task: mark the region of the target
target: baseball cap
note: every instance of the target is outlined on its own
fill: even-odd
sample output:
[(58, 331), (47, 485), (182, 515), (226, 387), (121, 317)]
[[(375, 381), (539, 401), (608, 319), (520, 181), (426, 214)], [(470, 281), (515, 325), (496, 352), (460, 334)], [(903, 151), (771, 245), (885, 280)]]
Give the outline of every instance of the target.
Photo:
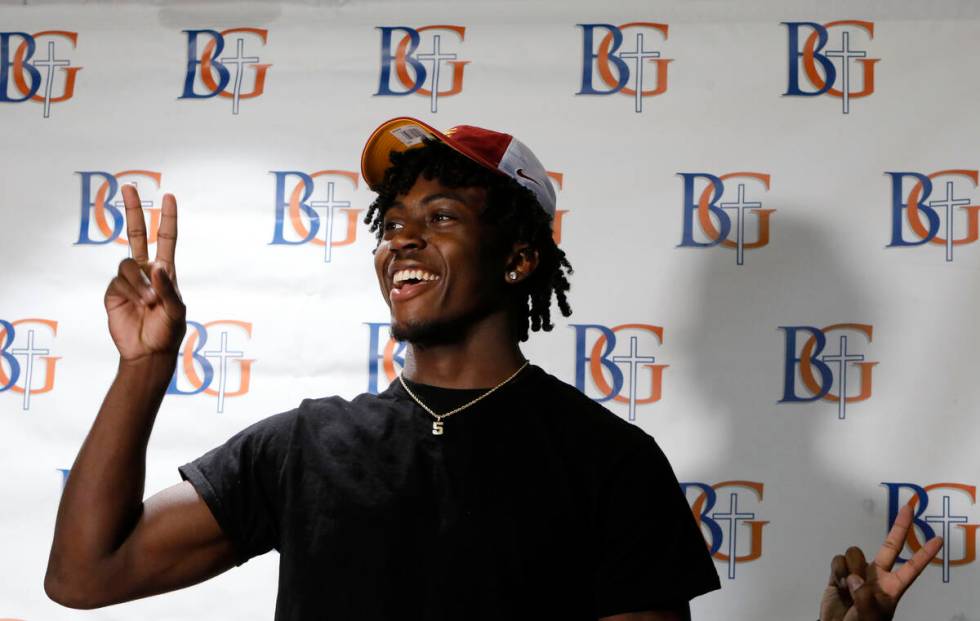
[(510, 177), (533, 193), (542, 209), (553, 218), (556, 211), (556, 194), (545, 169), (532, 151), (512, 135), (469, 125), (458, 125), (442, 132), (417, 119), (409, 117), (396, 117), (381, 124), (369, 137), (362, 153), (361, 164), (362, 177), (373, 190), (383, 180), (385, 171), (392, 165), (389, 156), (392, 151), (400, 152), (423, 146), (423, 140), (427, 138), (436, 139), (475, 162), (493, 171)]

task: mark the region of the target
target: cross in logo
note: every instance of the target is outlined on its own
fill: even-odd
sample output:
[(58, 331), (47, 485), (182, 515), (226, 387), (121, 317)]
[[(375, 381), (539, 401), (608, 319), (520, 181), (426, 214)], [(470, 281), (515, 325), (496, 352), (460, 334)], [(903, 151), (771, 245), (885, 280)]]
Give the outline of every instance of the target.
[(849, 79), (849, 67), (851, 58), (864, 58), (868, 54), (864, 51), (849, 50), (849, 33), (846, 31), (842, 33), (842, 45), (840, 50), (831, 50), (824, 53), (828, 57), (832, 57), (841, 58), (842, 72), (842, 99), (843, 113), (848, 115), (849, 111), (850, 85)]
[(950, 263), (953, 259), (954, 233), (954, 208), (960, 206), (971, 204), (971, 199), (953, 199), (953, 181), (946, 181), (946, 199), (930, 201), (929, 206), (934, 208), (939, 207), (944, 207), (946, 228), (946, 261)]
[(235, 76), (233, 90), (233, 114), (237, 115), (239, 112), (239, 105), (243, 76), (243, 68), (246, 63), (254, 64), (259, 62), (259, 58), (254, 56), (250, 57), (243, 56), (244, 50), (244, 39), (238, 37), (236, 47), (236, 57), (225, 57), (221, 59), (221, 63), (225, 65), (230, 64), (235, 64)]
[(324, 224), (325, 234), (325, 263), (331, 262), (333, 232), (334, 212), (335, 208), (349, 208), (351, 205), (350, 201), (339, 201), (334, 199), (335, 183), (331, 181), (326, 183), (326, 190), (327, 200), (323, 201), (310, 201), (309, 204), (313, 209), (325, 208)]
[(735, 223), (736, 221), (737, 265), (743, 265), (744, 259), (744, 214), (746, 209), (757, 209), (762, 207), (762, 202), (745, 202), (745, 184), (738, 184), (738, 199), (734, 202), (723, 202), (718, 205), (723, 209), (734, 209), (736, 213)]
[(924, 521), (932, 523), (937, 523), (942, 525), (942, 537), (944, 542), (947, 542), (947, 550), (943, 552), (943, 582), (947, 584), (950, 580), (950, 555), (948, 552), (948, 543), (950, 539), (951, 524), (956, 523), (966, 523), (968, 519), (967, 516), (954, 516), (950, 514), (950, 496), (944, 494), (943, 499), (943, 513), (940, 515), (926, 516)]
[(637, 337), (633, 336), (630, 339), (630, 354), (627, 356), (615, 356), (611, 359), (617, 363), (624, 362), (628, 364), (629, 368), (629, 402), (628, 419), (633, 422), (636, 417), (636, 395), (637, 389), (636, 382), (637, 368), (640, 363), (651, 363), (655, 362), (655, 357), (651, 356), (637, 356)]
[(233, 358), (242, 358), (245, 352), (239, 351), (231, 351), (227, 349), (227, 342), (228, 332), (224, 330), (221, 334), (221, 345), (219, 350), (213, 350), (204, 352), (204, 357), (215, 357), (220, 359), (218, 397), (217, 412), (222, 414), (223, 410), (226, 388), (227, 367), (228, 359)]
[(63, 59), (55, 59), (55, 42), (49, 41), (47, 47), (48, 54), (46, 59), (36, 59), (31, 62), (36, 68), (45, 68), (44, 95), (44, 118), (48, 118), (50, 114), (51, 93), (53, 84), (53, 70), (57, 67), (61, 67), (70, 66), (70, 61)]
[(847, 335), (840, 335), (840, 349), (838, 354), (829, 355), (825, 355), (820, 358), (825, 362), (838, 362), (839, 390), (838, 405), (839, 413), (839, 419), (844, 420), (845, 416), (847, 393), (847, 363), (854, 361), (864, 361), (864, 355), (847, 353)]
[(433, 113), (437, 112), (437, 103), (439, 88), (441, 62), (444, 60), (455, 60), (458, 54), (441, 53), (440, 48), (440, 35), (433, 35), (433, 51), (430, 53), (421, 53), (416, 56), (421, 61), (427, 61), (431, 60), (433, 64), (430, 84), (431, 92), (430, 98), (431, 104), (430, 109)]
[(742, 521), (755, 519), (755, 513), (739, 513), (737, 508), (738, 500), (738, 493), (730, 493), (730, 505), (728, 513), (715, 512), (712, 516), (713, 520), (728, 521), (728, 579), (734, 579), (735, 575), (737, 548), (737, 522)]
[(29, 410), (30, 402), (34, 360), (35, 357), (41, 355), (47, 355), (51, 352), (47, 349), (34, 349), (34, 337), (35, 331), (28, 329), (27, 346), (22, 348), (15, 348), (9, 351), (16, 355), (22, 355), (26, 356), (23, 410)]
[(660, 58), (661, 54), (656, 51), (648, 51), (643, 49), (643, 33), (636, 33), (636, 49), (633, 51), (624, 51), (619, 54), (620, 58), (635, 60), (636, 67), (634, 71), (635, 79), (635, 112), (640, 113), (642, 110), (643, 86), (643, 69), (644, 67), (643, 60), (653, 58)]

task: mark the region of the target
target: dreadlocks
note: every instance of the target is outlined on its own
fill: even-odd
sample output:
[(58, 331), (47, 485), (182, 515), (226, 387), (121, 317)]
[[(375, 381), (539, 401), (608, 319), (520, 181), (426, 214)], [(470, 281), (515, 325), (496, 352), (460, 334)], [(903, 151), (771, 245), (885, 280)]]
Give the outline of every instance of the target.
[(380, 243), (383, 233), (381, 225), (386, 212), (400, 194), (408, 193), (421, 173), (427, 180), (435, 179), (447, 187), (482, 187), (486, 189), (486, 208), (481, 217), (497, 226), (506, 244), (526, 243), (538, 252), (539, 265), (530, 276), (519, 285), (518, 296), (521, 303), (513, 315), (513, 329), (521, 341), (527, 341), (529, 330), (552, 330), (550, 307), (553, 292), (563, 317), (572, 314), (566, 294), (570, 287), (566, 274), (572, 274), (572, 268), (564, 253), (553, 241), (550, 216), (539, 206), (533, 193), (510, 178), (485, 168), (438, 141), (426, 139), (423, 147), (390, 154), (392, 166), (387, 169), (380, 185), (373, 188), (379, 195), (370, 206), (364, 219)]

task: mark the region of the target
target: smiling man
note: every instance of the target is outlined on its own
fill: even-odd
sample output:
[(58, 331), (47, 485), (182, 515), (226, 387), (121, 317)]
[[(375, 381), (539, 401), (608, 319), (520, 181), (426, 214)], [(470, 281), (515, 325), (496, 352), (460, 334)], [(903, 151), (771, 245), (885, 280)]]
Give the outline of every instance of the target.
[(68, 607), (93, 608), (187, 587), (276, 548), (281, 555), (276, 620), (439, 621), (573, 620), (675, 621), (689, 618), (688, 600), (720, 586), (713, 564), (670, 465), (653, 438), (528, 361), (518, 347), (531, 330), (550, 330), (552, 297), (566, 317), (569, 264), (551, 237), (556, 198), (543, 166), (525, 146), (507, 134), (461, 125), (443, 134), (415, 119), (398, 118), (381, 125), (369, 138), (362, 157), (362, 175), (378, 195), (366, 218), (379, 240), (373, 257), (382, 296), (390, 308), (393, 337), (407, 342), (404, 373), (382, 394), (306, 399), (296, 408), (259, 421), (178, 470), (183, 481), (143, 501), (146, 446), (186, 328), (174, 265), (176, 206), (172, 195), (164, 198), (156, 261), (148, 259), (145, 226), (136, 189), (123, 188), (133, 257), (122, 262), (105, 295), (110, 332), (121, 356), (117, 375), (74, 464), (61, 501), (45, 584), (48, 595)]

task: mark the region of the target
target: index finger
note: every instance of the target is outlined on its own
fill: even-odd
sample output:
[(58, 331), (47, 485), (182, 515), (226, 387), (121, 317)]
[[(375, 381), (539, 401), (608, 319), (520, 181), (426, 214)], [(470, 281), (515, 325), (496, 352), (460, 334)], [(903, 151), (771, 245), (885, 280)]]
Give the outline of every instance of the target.
[(164, 195), (162, 202), (161, 218), (159, 230), (157, 236), (157, 243), (156, 260), (167, 264), (168, 270), (173, 274), (175, 250), (177, 235), (177, 209), (175, 197), (169, 193)]
[(895, 521), (885, 540), (875, 556), (874, 564), (886, 571), (890, 571), (897, 557), (904, 547), (908, 531), (912, 521), (912, 508), (906, 504), (900, 508)]
[(140, 199), (136, 187), (128, 183), (122, 186), (122, 191), (125, 207), (127, 230), (127, 235), (133, 259), (142, 267), (148, 263), (147, 236)]

